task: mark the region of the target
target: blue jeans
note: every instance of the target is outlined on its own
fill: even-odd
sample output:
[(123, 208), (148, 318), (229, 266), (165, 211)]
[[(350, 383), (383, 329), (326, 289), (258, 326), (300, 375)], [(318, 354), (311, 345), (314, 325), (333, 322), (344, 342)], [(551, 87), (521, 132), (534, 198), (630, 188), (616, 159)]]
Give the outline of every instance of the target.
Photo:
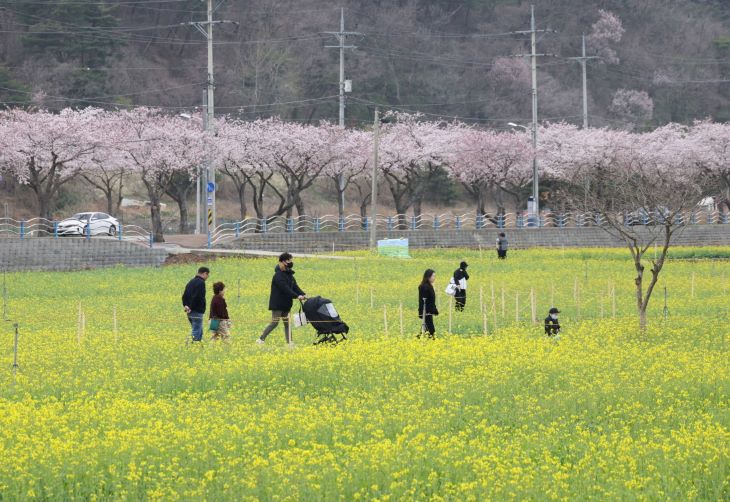
[(204, 314), (197, 312), (189, 312), (188, 315), (188, 319), (191, 325), (192, 330), (191, 332), (192, 342), (198, 342), (202, 340), (203, 332), (203, 320)]

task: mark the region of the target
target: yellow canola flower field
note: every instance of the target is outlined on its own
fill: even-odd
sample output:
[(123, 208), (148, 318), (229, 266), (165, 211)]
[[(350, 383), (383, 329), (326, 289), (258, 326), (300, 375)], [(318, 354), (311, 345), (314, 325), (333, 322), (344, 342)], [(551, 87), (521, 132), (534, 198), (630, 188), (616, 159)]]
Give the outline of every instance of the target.
[[(676, 250), (659, 285), (646, 333), (637, 331), (629, 256), (624, 250), (552, 250), (515, 252), (502, 264), (491, 253), (459, 250), (416, 252), (412, 260), (375, 259), (356, 254), (357, 260), (295, 259), (298, 279), (305, 292), (330, 298), (351, 328), (350, 340), (333, 347), (310, 346), (315, 331), (308, 326), (294, 330), (296, 349), (285, 348), (280, 327), (262, 347), (253, 343), (267, 321), (267, 296), (274, 263), (270, 260), (221, 260), (210, 263), (212, 281), (226, 281), (228, 306), (234, 322), (231, 342), (186, 343), (189, 327), (180, 307), (180, 293), (197, 266), (56, 273), (7, 274), (8, 304), (0, 344), (0, 498), (4, 500), (590, 500), (730, 500), (730, 369), (726, 277), (728, 250)], [(426, 267), (437, 269), (440, 311), (435, 342), (417, 338), (416, 287)], [(471, 264), (466, 313), (453, 313), (449, 332), (449, 299), (442, 293), (449, 276), (463, 258)], [(564, 330), (559, 341), (543, 336), (540, 323), (553, 303), (561, 308)], [(19, 369), (13, 378), (12, 323), (19, 323)]]

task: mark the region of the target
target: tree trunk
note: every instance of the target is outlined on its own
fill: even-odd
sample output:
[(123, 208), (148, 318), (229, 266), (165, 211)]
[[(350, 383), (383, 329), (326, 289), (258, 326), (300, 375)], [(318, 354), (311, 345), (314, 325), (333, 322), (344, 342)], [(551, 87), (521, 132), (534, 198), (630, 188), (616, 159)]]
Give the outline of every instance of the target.
[(643, 332), (646, 328), (647, 324), (646, 315), (646, 304), (644, 300), (643, 289), (643, 279), (644, 267), (641, 262), (642, 256), (639, 251), (637, 251), (634, 258), (637, 275), (635, 279), (637, 308), (639, 317), (640, 330)]
[(296, 193), (298, 194), (295, 197), (295, 206), (297, 210), (297, 213), (300, 218), (306, 215), (305, 206), (300, 194)]
[(107, 213), (111, 215), (116, 216), (114, 209), (114, 194), (110, 191), (105, 191), (105, 195), (107, 203)]
[(419, 220), (420, 220), (422, 213), (422, 201), (421, 197), (417, 197), (413, 202), (413, 215)]
[(123, 197), (123, 190), (124, 184), (123, 179), (123, 175), (122, 175), (119, 182), (117, 195), (115, 204), (113, 208), (113, 212), (112, 215), (118, 218), (120, 216)]
[(479, 187), (475, 187), (477, 205), (476, 212), (477, 218), (485, 214), (485, 201), (484, 190)]
[(161, 211), (160, 202), (159, 198), (155, 197), (150, 197), (150, 213), (152, 226), (153, 240), (154, 242), (159, 243), (165, 242), (164, 240), (163, 229), (161, 218)]
[(39, 217), (43, 219), (50, 220), (52, 219), (51, 198), (41, 190), (36, 192), (39, 209)]
[(340, 176), (334, 178), (335, 185), (338, 196), (338, 217), (341, 219), (345, 217), (345, 212), (344, 195), (345, 189), (342, 187), (343, 183), (340, 174)]
[(242, 183), (237, 185), (237, 189), (239, 201), (240, 211), (240, 217), (243, 222), (247, 217), (247, 205), (245, 197), (245, 192), (246, 184)]
[(180, 197), (177, 201), (180, 216), (179, 225), (179, 231), (182, 235), (188, 233), (189, 228), (188, 221), (189, 216), (187, 199), (184, 197)]
[(503, 195), (503, 191), (500, 187), (496, 187), (495, 202), (497, 209), (497, 214), (501, 216), (506, 215), (506, 209), (504, 203)]

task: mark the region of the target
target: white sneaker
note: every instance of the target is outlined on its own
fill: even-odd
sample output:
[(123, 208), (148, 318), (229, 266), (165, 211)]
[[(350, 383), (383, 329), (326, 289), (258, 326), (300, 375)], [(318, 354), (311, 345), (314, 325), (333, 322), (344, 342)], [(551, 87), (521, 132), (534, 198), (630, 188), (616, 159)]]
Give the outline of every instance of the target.
[(257, 344), (261, 345), (265, 344), (265, 341), (260, 338), (259, 337), (256, 341)]

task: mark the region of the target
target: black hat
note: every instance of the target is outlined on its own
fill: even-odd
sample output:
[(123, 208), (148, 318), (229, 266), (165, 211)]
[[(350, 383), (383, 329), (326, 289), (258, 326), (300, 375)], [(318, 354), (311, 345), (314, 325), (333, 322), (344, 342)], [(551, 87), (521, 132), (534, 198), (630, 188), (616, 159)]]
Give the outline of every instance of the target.
[(460, 264), (460, 268), (465, 269), (469, 266), (468, 265), (466, 261), (462, 261)]
[(558, 308), (553, 307), (549, 310), (549, 314), (557, 314), (561, 312), (557, 309)]

